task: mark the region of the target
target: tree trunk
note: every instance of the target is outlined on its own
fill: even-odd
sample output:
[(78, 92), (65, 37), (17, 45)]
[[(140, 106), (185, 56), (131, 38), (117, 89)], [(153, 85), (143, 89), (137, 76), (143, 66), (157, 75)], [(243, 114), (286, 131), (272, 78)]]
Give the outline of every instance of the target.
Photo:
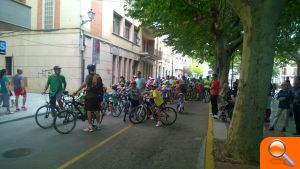
[(225, 154), (228, 159), (233, 161), (242, 163), (247, 162), (259, 162), (259, 158), (260, 142), (263, 137), (263, 128), (264, 114), (267, 103), (267, 99), (271, 78), (274, 59), (276, 28), (277, 21), (282, 10), (285, 5), (286, 1), (282, 0), (266, 0), (262, 1), (258, 0), (249, 1), (245, 0), (231, 0), (230, 3), (239, 15), (242, 21), (244, 28), (244, 33), (243, 50), (241, 67), (242, 67), (237, 101), (235, 107), (231, 124), (229, 129), (228, 138), (225, 144)]
[(296, 61), (297, 67), (297, 76), (300, 76), (300, 60), (298, 60)]
[(226, 52), (225, 41), (223, 33), (221, 31), (217, 33), (216, 34), (216, 44), (215, 48), (216, 54), (216, 71), (215, 73), (219, 76), (220, 82), (220, 84), (227, 83), (228, 81), (228, 77), (230, 66), (230, 60), (232, 53), (230, 55)]
[(230, 67), (231, 56), (229, 56), (225, 54), (226, 55), (223, 55), (220, 59), (219, 57), (219, 61), (221, 64), (220, 68), (219, 68), (220, 70), (218, 74), (220, 82), (220, 86), (221, 85), (225, 83), (228, 83), (228, 78)]

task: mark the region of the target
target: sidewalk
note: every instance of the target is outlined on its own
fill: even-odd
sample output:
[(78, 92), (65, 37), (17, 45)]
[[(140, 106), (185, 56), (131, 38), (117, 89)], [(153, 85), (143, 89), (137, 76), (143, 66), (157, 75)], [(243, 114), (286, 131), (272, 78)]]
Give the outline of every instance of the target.
[[(280, 118), (275, 129), (275, 131), (269, 131), (269, 123), (265, 123), (263, 131), (264, 131), (264, 137), (281, 136), (293, 136), (293, 133), (295, 133), (295, 126), (294, 119), (290, 116), (289, 122), (288, 129), (287, 127), (287, 132), (281, 132), (280, 129), (282, 128), (283, 124), (283, 120), (284, 119)], [(229, 127), (229, 123), (225, 123), (217, 119), (215, 119), (210, 116), (209, 115), (209, 119), (211, 122), (213, 139), (222, 140), (226, 140), (227, 138), (228, 131)], [(240, 165), (236, 164), (232, 164), (215, 161), (214, 165), (216, 169), (255, 169), (259, 168), (258, 166)], [(273, 100), (271, 104), (271, 109), (272, 113), (270, 118), (271, 122), (273, 118), (278, 109), (278, 104), (277, 102)]]
[[(292, 117), (289, 118), (289, 124), (286, 132), (281, 132), (280, 130), (282, 127), (284, 122), (281, 116), (278, 122), (274, 131), (269, 131), (269, 123), (265, 123), (264, 128), (264, 135), (265, 137), (280, 136), (293, 136), (293, 132), (294, 134), (296, 132), (294, 118)], [(213, 125), (214, 137), (220, 140), (224, 140), (227, 138), (227, 134), (229, 127), (229, 123), (225, 123), (219, 120), (215, 119), (213, 119)], [(277, 102), (273, 100), (271, 104), (271, 111), (272, 111), (270, 119), (272, 121), (276, 112), (278, 111), (278, 104)]]
[[(27, 111), (23, 111), (15, 112), (15, 108), (16, 109), (15, 107), (11, 107), (11, 112), (14, 112), (13, 114), (6, 114), (6, 109), (5, 107), (1, 107), (0, 110), (0, 124), (8, 122), (26, 118), (32, 117), (34, 116), (37, 109), (41, 106), (45, 104), (45, 97), (46, 97), (48, 101), (47, 94), (44, 98), (44, 96), (40, 94), (28, 93), (27, 96), (27, 101), (26, 103)], [(22, 105), (22, 101), (22, 97), (20, 97), (19, 102), (20, 104), (18, 105)], [(14, 95), (12, 98), (15, 99)]]

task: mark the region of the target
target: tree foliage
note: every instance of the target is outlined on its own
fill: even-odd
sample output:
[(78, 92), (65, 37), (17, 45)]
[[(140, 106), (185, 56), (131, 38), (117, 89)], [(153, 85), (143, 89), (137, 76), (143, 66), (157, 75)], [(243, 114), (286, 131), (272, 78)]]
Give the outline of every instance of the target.
[(175, 51), (191, 57), (201, 62), (206, 61), (210, 63), (212, 67), (216, 67), (215, 48), (216, 38), (215, 33), (218, 31), (222, 32), (226, 38), (226, 42), (229, 43), (239, 37), (242, 29), (238, 18), (226, 0), (213, 0), (209, 1), (199, 0), (150, 0), (136, 0), (127, 10), (129, 15), (134, 18), (139, 20), (141, 22), (141, 26), (151, 29), (156, 36), (161, 36), (166, 35), (168, 36), (165, 41), (168, 46), (173, 46)]
[(293, 62), (300, 62), (300, 1), (298, 0), (289, 0), (288, 3), (287, 7), (283, 12), (280, 21), (278, 29), (278, 34), (276, 48), (276, 53), (275, 64), (281, 66), (288, 64), (290, 64)]
[(191, 65), (187, 68), (188, 72), (192, 75), (193, 73), (197, 75), (198, 76), (203, 76), (204, 72), (204, 68), (201, 64), (199, 65), (191, 64), (193, 65)]

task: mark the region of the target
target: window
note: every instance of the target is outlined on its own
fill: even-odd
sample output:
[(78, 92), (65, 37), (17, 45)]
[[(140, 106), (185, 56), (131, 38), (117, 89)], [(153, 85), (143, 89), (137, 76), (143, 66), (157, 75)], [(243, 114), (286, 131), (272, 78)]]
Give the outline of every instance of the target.
[(134, 30), (134, 37), (133, 42), (136, 44), (138, 44), (140, 39), (139, 38), (138, 36), (139, 32), (138, 28), (135, 27)]
[(120, 35), (120, 29), (122, 17), (119, 15), (115, 13), (114, 12), (113, 25), (113, 33)]
[(7, 72), (7, 75), (12, 75), (12, 57), (5, 57), (5, 64)]
[(284, 67), (282, 70), (282, 74), (285, 75), (286, 75), (287, 71), (288, 70)]
[(130, 37), (130, 33), (131, 25), (133, 24), (129, 23), (131, 22), (125, 21), (125, 27), (124, 34), (124, 38), (128, 39), (129, 41)]
[(44, 6), (44, 29), (53, 29), (53, 0), (45, 0), (44, 3), (45, 1)]
[(297, 75), (297, 68), (293, 68), (293, 75)]

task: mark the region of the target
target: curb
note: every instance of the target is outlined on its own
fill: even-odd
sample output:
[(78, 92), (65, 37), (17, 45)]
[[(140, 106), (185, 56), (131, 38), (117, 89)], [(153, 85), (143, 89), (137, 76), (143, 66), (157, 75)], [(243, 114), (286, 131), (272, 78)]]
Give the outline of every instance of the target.
[[(207, 135), (206, 146), (206, 150), (205, 155), (206, 153), (205, 160), (205, 169), (215, 169), (214, 157), (213, 152), (213, 122), (211, 117), (209, 114), (208, 119), (208, 128)], [(211, 106), (209, 103), (209, 112), (211, 112)]]
[(35, 117), (35, 115), (29, 115), (31, 116), (27, 116), (19, 118), (9, 120), (0, 122), (0, 124), (3, 124), (11, 122), (18, 121), (30, 118)]

